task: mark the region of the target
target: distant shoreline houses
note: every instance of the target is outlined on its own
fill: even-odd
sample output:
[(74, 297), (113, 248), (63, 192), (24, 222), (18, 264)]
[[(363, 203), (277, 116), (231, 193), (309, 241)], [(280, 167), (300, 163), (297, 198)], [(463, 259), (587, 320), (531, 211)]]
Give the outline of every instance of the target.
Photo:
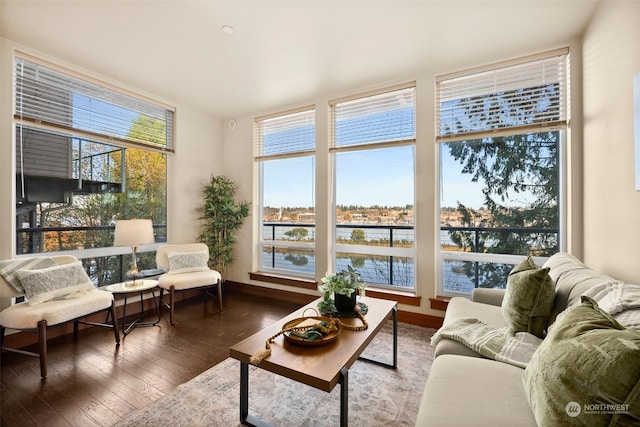
[[(397, 225), (413, 225), (415, 221), (413, 207), (337, 207), (336, 212), (336, 224)], [(263, 222), (273, 222), (292, 223), (311, 224), (315, 223), (315, 214), (312, 208), (279, 208), (265, 207), (263, 211)], [(441, 209), (441, 225), (456, 227), (463, 226), (461, 213), (455, 208), (449, 207)], [(475, 211), (475, 219), (478, 224), (486, 220), (489, 214), (488, 209), (482, 208)]]

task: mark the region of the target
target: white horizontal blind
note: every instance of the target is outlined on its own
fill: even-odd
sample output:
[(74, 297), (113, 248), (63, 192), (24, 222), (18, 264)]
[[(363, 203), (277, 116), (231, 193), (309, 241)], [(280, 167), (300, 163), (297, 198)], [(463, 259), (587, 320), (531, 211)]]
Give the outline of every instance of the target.
[(330, 102), (332, 115), (332, 149), (336, 149), (349, 147), (377, 145), (382, 143), (415, 142), (415, 82), (403, 87), (390, 89), (368, 95)]
[(436, 129), (438, 142), (444, 142), (479, 138), (487, 134), (532, 132), (562, 128), (566, 127), (568, 115), (567, 95), (568, 55), (565, 51), (553, 55), (484, 71), (465, 73), (458, 73), (454, 76), (444, 76), (437, 79), (437, 100), (436, 104), (437, 124)]
[(122, 141), (161, 151), (173, 151), (173, 132), (174, 110), (101, 84), (94, 81), (85, 80), (55, 67), (51, 67), (16, 55), (14, 60), (15, 74), (15, 106), (14, 117), (20, 122), (31, 126), (62, 130), (68, 132), (91, 136), (108, 141)]
[(254, 153), (256, 160), (272, 159), (313, 154), (315, 150), (315, 107), (306, 107), (302, 109), (254, 119)]

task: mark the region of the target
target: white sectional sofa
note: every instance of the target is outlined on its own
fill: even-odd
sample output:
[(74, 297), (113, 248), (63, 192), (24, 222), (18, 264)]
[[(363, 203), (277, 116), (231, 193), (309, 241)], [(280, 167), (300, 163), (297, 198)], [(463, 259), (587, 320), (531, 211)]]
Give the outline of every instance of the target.
[[(455, 339), (442, 338), (437, 342), (434, 361), (425, 389), (415, 426), (503, 426), (640, 425), (640, 330), (638, 326), (640, 314), (640, 298), (633, 300), (640, 286), (630, 285), (620, 288), (621, 282), (590, 269), (572, 255), (560, 252), (549, 258), (541, 268), (546, 269), (555, 289), (555, 298), (547, 332), (525, 369), (485, 357)], [(456, 297), (450, 301), (444, 319), (443, 330), (460, 319), (474, 318), (497, 329), (512, 330), (503, 313), (504, 290), (476, 289), (471, 299)], [(628, 327), (624, 327), (590, 300), (580, 298), (586, 293), (604, 304), (611, 302), (611, 295), (605, 301), (606, 293), (612, 286), (628, 291), (626, 303)], [(617, 358), (612, 361), (599, 354), (615, 354)], [(583, 368), (598, 372), (584, 372), (577, 361), (584, 360)], [(624, 349), (620, 353), (615, 343), (623, 343)], [(620, 382), (611, 377), (620, 376)]]

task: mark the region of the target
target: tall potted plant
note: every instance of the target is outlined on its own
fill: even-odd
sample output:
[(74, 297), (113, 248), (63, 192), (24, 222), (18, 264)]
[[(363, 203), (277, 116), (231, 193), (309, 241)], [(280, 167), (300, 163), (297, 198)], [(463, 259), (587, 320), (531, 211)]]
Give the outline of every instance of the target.
[(212, 176), (208, 183), (204, 184), (202, 191), (203, 197), (203, 205), (197, 209), (202, 221), (202, 227), (198, 240), (208, 246), (210, 254), (209, 265), (219, 271), (223, 276), (226, 269), (233, 260), (232, 253), (236, 240), (236, 232), (242, 225), (244, 220), (249, 214), (250, 203), (245, 201), (235, 202), (235, 194), (238, 186), (226, 176)]

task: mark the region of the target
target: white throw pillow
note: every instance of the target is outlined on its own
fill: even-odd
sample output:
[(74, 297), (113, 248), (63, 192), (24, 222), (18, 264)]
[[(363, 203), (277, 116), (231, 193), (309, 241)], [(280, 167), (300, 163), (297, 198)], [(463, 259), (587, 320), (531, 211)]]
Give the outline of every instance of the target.
[(17, 275), (17, 271), (22, 269), (27, 270), (32, 270), (50, 267), (56, 265), (56, 263), (52, 257), (39, 257), (35, 258), (22, 258), (0, 261), (0, 275), (17, 291), (24, 294), (24, 289)]
[(209, 270), (208, 263), (208, 257), (207, 253), (203, 251), (189, 252), (176, 252), (168, 251), (167, 255), (169, 263), (169, 270), (168, 274), (178, 274), (190, 272), (203, 271)]
[(70, 263), (34, 270), (18, 270), (16, 273), (24, 289), (30, 305), (36, 305), (57, 298), (64, 297), (76, 292), (81, 291), (95, 289), (94, 285), (85, 271), (80, 261)]

